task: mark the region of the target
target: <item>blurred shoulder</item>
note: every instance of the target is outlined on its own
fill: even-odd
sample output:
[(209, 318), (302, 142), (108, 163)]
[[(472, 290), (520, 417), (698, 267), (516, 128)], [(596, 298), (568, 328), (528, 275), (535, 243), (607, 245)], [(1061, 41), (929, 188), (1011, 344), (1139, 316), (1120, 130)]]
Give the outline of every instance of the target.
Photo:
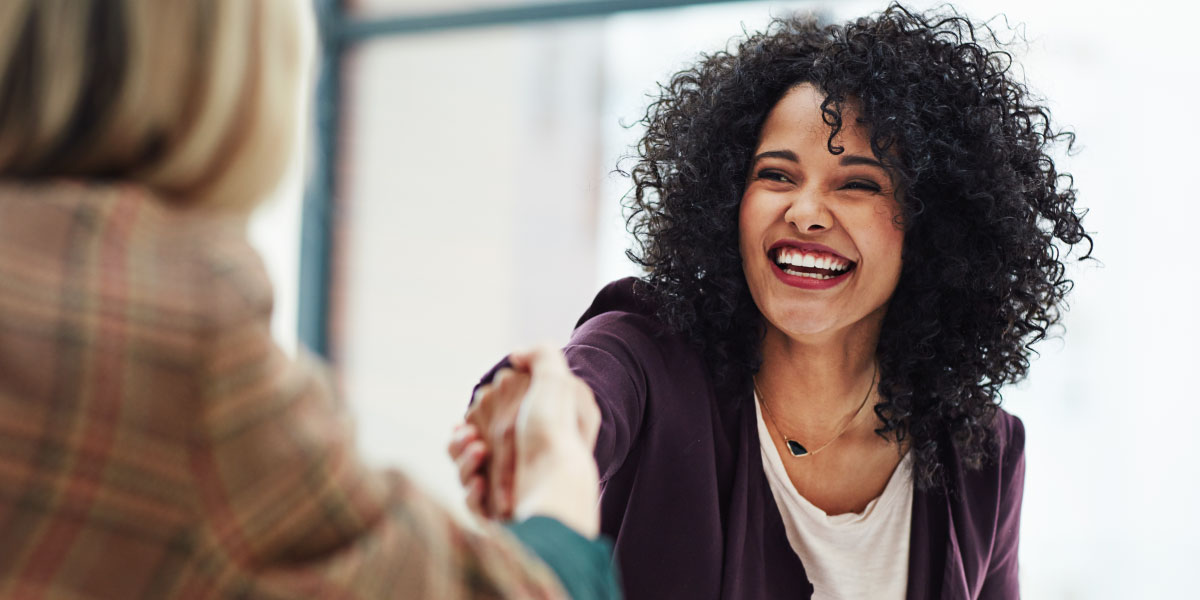
[(270, 310), (271, 287), (263, 263), (246, 238), (246, 217), (237, 213), (208, 211), (171, 205), (140, 185), (56, 181), (27, 183), (0, 182), (0, 271), (24, 271), (42, 285), (55, 288), (55, 295), (82, 301), (73, 304), (88, 305), (82, 299), (97, 296), (97, 300), (125, 305), (142, 314), (166, 313), (187, 321), (212, 319), (214, 310)]

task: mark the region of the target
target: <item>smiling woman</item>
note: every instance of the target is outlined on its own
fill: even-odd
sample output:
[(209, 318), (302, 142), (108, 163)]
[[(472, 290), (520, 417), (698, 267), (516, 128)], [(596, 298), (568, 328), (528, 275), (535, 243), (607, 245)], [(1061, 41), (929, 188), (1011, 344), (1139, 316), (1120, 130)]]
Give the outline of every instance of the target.
[[(900, 274), (903, 239), (895, 188), (887, 171), (872, 155), (867, 130), (856, 122), (857, 113), (847, 111), (852, 124), (834, 140), (845, 151), (833, 155), (825, 146), (830, 133), (819, 108), (825, 96), (809, 83), (790, 90), (770, 112), (764, 124), (742, 198), (739, 219), (740, 247), (744, 273), (751, 295), (766, 321), (768, 344), (777, 334), (796, 340), (847, 327), (877, 331)], [(827, 293), (802, 293), (798, 290), (827, 291)]]
[(313, 31), (308, 0), (6, 0), (0, 4), (0, 441), (0, 598), (518, 598), (611, 597), (615, 588), (606, 547), (587, 538), (597, 528), (595, 467), (588, 456), (596, 420), (562, 401), (588, 394), (570, 375), (558, 351), (533, 351), (522, 357), (532, 375), (525, 401), (524, 455), (513, 466), (524, 490), (514, 498), (522, 518), (507, 531), (464, 527), (401, 472), (370, 469), (360, 458), (346, 413), (322, 366), (308, 356), (288, 357), (269, 332), (274, 293), (261, 261), (245, 239), (248, 213), (278, 182), (294, 146)]
[[(1055, 323), (1068, 288), (1061, 251), (1091, 240), (1083, 228), (1070, 178), (1057, 173), (1050, 151), (1072, 137), (1053, 127), (1047, 110), (1011, 72), (1011, 56), (991, 46), (995, 34), (951, 10), (921, 16), (895, 4), (882, 13), (836, 26), (805, 18), (778, 19), (767, 28), (673, 76), (648, 110), (627, 208), (638, 247), (629, 254), (647, 273), (604, 288), (580, 321), (566, 352), (573, 371), (592, 388), (603, 417), (595, 452), (603, 483), (601, 530), (614, 537), (628, 597), (1017, 598), (1017, 553), (1024, 474), (1024, 430), (1020, 421), (999, 408), (999, 388), (1026, 375), (1033, 344)], [(459, 457), (467, 480), (482, 475)]]
[[(739, 220), (740, 246), (745, 281), (763, 320), (762, 354), (764, 362), (754, 386), (768, 417), (766, 424), (780, 454), (815, 457), (803, 464), (788, 463), (788, 478), (804, 498), (828, 514), (860, 512), (882, 493), (904, 454), (872, 435), (873, 422), (858, 417), (872, 394), (878, 370), (873, 352), (889, 302), (900, 276), (903, 236), (895, 187), (885, 167), (871, 155), (868, 131), (858, 121), (858, 113), (847, 106), (845, 114), (849, 123), (832, 141), (844, 150), (836, 155), (828, 150), (829, 131), (820, 109), (825, 95), (806, 82), (789, 90), (766, 117), (742, 198)], [(836, 442), (841, 441), (841, 460), (815, 459), (816, 454)], [(849, 466), (849, 476), (836, 472)]]

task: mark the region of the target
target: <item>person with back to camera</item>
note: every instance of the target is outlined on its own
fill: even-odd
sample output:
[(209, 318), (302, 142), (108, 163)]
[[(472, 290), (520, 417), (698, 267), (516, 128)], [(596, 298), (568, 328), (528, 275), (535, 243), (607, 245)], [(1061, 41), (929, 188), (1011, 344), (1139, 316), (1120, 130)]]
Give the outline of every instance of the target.
[(358, 458), (340, 406), (313, 360), (291, 361), (269, 334), (272, 293), (261, 262), (246, 240), (246, 214), (278, 181), (292, 151), (312, 31), (306, 0), (4, 0), (0, 16), (0, 598), (434, 598), (609, 598), (617, 595), (608, 548), (595, 540), (598, 475), (590, 454), (599, 419), (590, 391), (571, 377), (559, 351), (543, 349), (512, 355), (516, 369), (480, 391), (481, 405), (516, 397), (521, 418), (514, 434), (517, 518), (509, 533), (488, 524), (481, 532), (460, 525), (400, 473), (368, 471)]
[[(601, 530), (612, 537), (628, 598), (1018, 598), (1017, 554), (1024, 473), (1024, 426), (999, 406), (1001, 387), (1027, 374), (1031, 348), (1056, 322), (1071, 282), (1065, 277), (1061, 249), (1090, 244), (1070, 177), (1057, 172), (1050, 151), (1073, 136), (1052, 126), (1049, 112), (1017, 78), (991, 30), (949, 9), (922, 15), (893, 4), (881, 13), (838, 25), (822, 25), (807, 17), (784, 18), (674, 75), (648, 110), (627, 206), (638, 247), (629, 254), (647, 274), (608, 285), (583, 315), (565, 351), (572, 371), (592, 388), (603, 418), (594, 453), (602, 477)], [(473, 424), (453, 449), (476, 510), (502, 516), (511, 508), (506, 489), (488, 465), (505, 464), (508, 446)]]

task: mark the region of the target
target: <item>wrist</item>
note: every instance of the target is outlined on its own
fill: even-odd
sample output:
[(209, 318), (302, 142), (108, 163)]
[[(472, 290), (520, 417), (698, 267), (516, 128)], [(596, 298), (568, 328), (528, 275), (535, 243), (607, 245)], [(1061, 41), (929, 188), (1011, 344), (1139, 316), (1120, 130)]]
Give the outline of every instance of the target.
[(555, 519), (589, 539), (597, 537), (599, 532), (599, 517), (597, 508), (599, 491), (598, 471), (590, 451), (581, 443), (576, 442), (546, 447), (536, 455), (520, 462), (517, 474), (515, 505), (513, 515), (515, 519), (522, 520), (537, 516), (545, 516)]

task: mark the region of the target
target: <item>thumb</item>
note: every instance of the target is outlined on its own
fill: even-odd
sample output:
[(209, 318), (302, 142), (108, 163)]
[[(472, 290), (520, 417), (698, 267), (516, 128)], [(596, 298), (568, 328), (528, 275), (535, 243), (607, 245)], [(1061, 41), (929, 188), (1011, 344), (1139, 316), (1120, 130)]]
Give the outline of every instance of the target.
[(512, 353), (509, 357), (511, 364), (518, 369), (535, 373), (551, 374), (557, 372), (569, 372), (569, 368), (561, 350), (549, 344), (539, 344), (539, 345)]

